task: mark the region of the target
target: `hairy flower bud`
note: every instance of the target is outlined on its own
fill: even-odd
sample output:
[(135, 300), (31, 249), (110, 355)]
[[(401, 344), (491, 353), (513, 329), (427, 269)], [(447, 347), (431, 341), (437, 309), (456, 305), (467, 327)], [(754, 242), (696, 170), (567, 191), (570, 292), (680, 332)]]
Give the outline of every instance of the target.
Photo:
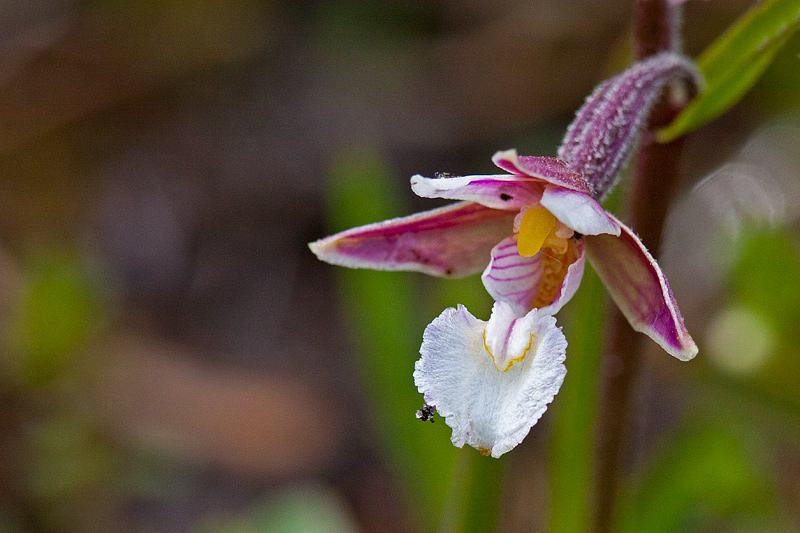
[(703, 84), (702, 76), (693, 62), (687, 58), (668, 51), (637, 63), (628, 69), (599, 85), (587, 99), (568, 129), (558, 153), (558, 157), (580, 172), (593, 189), (595, 198), (602, 198), (614, 184), (620, 171), (631, 155), (641, 132), (646, 125), (651, 110), (667, 84), (681, 79), (691, 84), (691, 90), (698, 90)]

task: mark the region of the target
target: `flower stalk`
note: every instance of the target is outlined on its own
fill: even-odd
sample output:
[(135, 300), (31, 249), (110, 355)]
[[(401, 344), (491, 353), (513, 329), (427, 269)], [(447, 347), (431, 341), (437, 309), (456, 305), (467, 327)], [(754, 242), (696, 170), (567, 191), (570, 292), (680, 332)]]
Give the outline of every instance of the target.
[[(604, 357), (597, 426), (594, 498), (595, 509), (593, 530), (599, 533), (613, 530), (616, 506), (631, 419), (635, 390), (643, 369), (641, 336), (632, 329), (623, 315), (615, 309), (609, 324), (606, 353)], [(656, 143), (655, 130), (669, 124), (686, 104), (687, 98), (677, 102), (668, 92), (654, 107), (640, 141), (634, 168), (634, 180), (628, 219), (652, 254), (657, 257), (668, 207), (679, 183), (679, 166), (684, 143), (682, 137), (666, 144)], [(679, 25), (678, 6), (668, 0), (636, 0), (634, 22), (635, 49), (639, 60), (666, 50), (676, 50), (679, 40)], [(686, 96), (690, 97), (697, 88), (689, 84)]]

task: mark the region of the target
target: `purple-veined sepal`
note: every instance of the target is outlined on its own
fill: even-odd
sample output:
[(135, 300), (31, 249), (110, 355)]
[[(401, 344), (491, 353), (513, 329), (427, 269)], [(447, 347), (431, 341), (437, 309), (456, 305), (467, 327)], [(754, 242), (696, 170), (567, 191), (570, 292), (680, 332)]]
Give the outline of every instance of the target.
[(308, 244), (312, 251), (322, 260), (332, 264), (354, 268), (366, 268), (380, 270), (411, 270), (444, 277), (461, 277), (480, 272), (488, 261), (492, 247), (503, 238), (512, 232), (515, 212), (492, 209), (473, 202), (460, 202), (444, 207), (351, 229)]
[(698, 350), (687, 330), (667, 280), (657, 263), (632, 230), (617, 220), (622, 230), (621, 236), (602, 235), (586, 237), (586, 250), (590, 262), (608, 290), (613, 300), (634, 329), (649, 336), (667, 352), (680, 360), (686, 361), (694, 358)]
[(559, 158), (543, 156), (519, 156), (515, 148), (497, 152), (493, 155), (492, 160), (498, 167), (518, 176), (526, 176), (538, 179), (549, 184), (589, 194), (593, 193), (592, 186), (585, 180), (580, 171)]

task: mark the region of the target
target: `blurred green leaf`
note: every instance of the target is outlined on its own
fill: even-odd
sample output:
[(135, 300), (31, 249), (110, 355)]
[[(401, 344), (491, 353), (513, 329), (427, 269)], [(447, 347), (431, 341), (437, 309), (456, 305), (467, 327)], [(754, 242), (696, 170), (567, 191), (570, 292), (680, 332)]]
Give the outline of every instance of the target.
[[(464, 304), (478, 317), (488, 318), (492, 304), (478, 276), (457, 280), (441, 280), (408, 273), (339, 269), (337, 273), (341, 283), (344, 303), (353, 332), (377, 424), (376, 430), (383, 437), (383, 446), (407, 484), (414, 508), (420, 511), (419, 518), (427, 528), (447, 532), (481, 532), (495, 530), (506, 461), (482, 457), (472, 448), (458, 450), (450, 443), (450, 429), (440, 417), (435, 424), (424, 424), (415, 418), (415, 411), (423, 406), (423, 399), (414, 386), (412, 375), (414, 363), (418, 357), (424, 326), (447, 307)], [(355, 150), (340, 155), (331, 170), (329, 201), (333, 231), (390, 218), (402, 214), (402, 191), (394, 187), (384, 163), (375, 152)]]
[(197, 530), (204, 533), (353, 533), (358, 530), (352, 519), (345, 510), (343, 503), (334, 493), (320, 488), (312, 487), (289, 491), (249, 510), (243, 516), (227, 519), (217, 517), (201, 525)]
[(668, 142), (695, 129), (712, 120), (737, 103), (755, 83), (770, 64), (775, 55), (789, 40), (800, 25), (800, 0), (767, 0), (756, 5), (743, 16), (699, 56), (698, 64), (706, 80), (706, 90), (697, 96), (669, 126), (659, 131), (659, 142)]
[(476, 275), (458, 279), (450, 279), (426, 278), (422, 280), (426, 284), (433, 285), (435, 298), (429, 298), (430, 313), (438, 316), (446, 307), (454, 307), (458, 304), (464, 305), (476, 317), (483, 320), (488, 320), (494, 302), (486, 290), (480, 277)]
[(800, 253), (790, 234), (781, 231), (757, 231), (743, 236), (740, 243), (739, 257), (734, 269), (731, 281), (731, 291), (736, 299), (770, 320), (781, 333), (794, 336), (800, 316)]
[(55, 251), (42, 252), (32, 260), (28, 269), (22, 294), (12, 307), (11, 313), (9, 341), (12, 352), (18, 356), (18, 371), (22, 380), (29, 384), (39, 384), (56, 376), (68, 365), (72, 357), (84, 347), (104, 319), (98, 287), (87, 266), (74, 254)]
[(68, 416), (59, 416), (43, 420), (30, 428), (29, 441), (31, 461), (27, 475), (27, 489), (37, 498), (71, 501), (79, 494), (103, 486), (106, 490), (113, 485), (116, 472), (113, 453), (96, 435), (93, 429), (84, 421)]
[(617, 531), (623, 532), (674, 533), (686, 531), (710, 531), (726, 523), (773, 524), (778, 510), (774, 482), (754, 451), (760, 448), (758, 441), (748, 434), (737, 419), (719, 420), (711, 426), (696, 424), (670, 436), (663, 448), (657, 452), (648, 468), (627, 489), (619, 505), (620, 513)]
[[(737, 379), (717, 372), (701, 371), (699, 375), (702, 388), (698, 390), (694, 402), (711, 406), (722, 406), (730, 412), (737, 413), (739, 425), (751, 426), (758, 432), (774, 442), (792, 442), (796, 447), (800, 447), (800, 405), (795, 402), (788, 402), (774, 394), (774, 389), (754, 386), (749, 380)], [(709, 423), (713, 423), (717, 415), (712, 411), (707, 417)]]
[[(447, 498), (438, 529), (439, 533), (482, 533), (495, 530), (499, 516), (503, 482), (507, 468), (508, 455), (497, 459), (482, 456), (475, 450), (467, 446), (457, 452), (456, 461)], [(434, 286), (435, 297), (429, 300), (431, 315), (438, 315), (443, 309), (461, 304), (467, 307), (475, 317), (488, 320), (494, 302), (485, 289), (480, 277), (476, 275), (460, 279), (450, 279), (446, 280), (425, 277), (424, 281)]]
[[(745, 376), (752, 386), (766, 396), (800, 407), (800, 392), (796, 385), (800, 375), (800, 359), (796, 356), (800, 348), (800, 340), (797, 335), (797, 326), (800, 322), (800, 308), (797, 304), (800, 299), (800, 248), (794, 231), (788, 228), (781, 230), (753, 230), (742, 235), (736, 243), (738, 256), (730, 277), (728, 293), (732, 299), (728, 307), (738, 308), (752, 314), (754, 318), (763, 322), (762, 329), (770, 334), (770, 350), (756, 368)], [(710, 327), (707, 335), (709, 343), (714, 341), (714, 328)], [(755, 342), (752, 331), (746, 342)], [(719, 315), (710, 325), (714, 326), (718, 321)], [(736, 354), (729, 351), (728, 356), (732, 357)]]
[(483, 457), (475, 450), (468, 446), (458, 451), (456, 464), (449, 494), (438, 529), (439, 533), (482, 533), (496, 531), (501, 510), (502, 487), (508, 463), (508, 455), (498, 458)]
[[(442, 512), (448, 492), (457, 450), (451, 445), (449, 429), (440, 418), (433, 424), (424, 424), (415, 417), (415, 411), (423, 406), (422, 397), (415, 388), (412, 376), (425, 324), (434, 318), (419, 296), (419, 275), (411, 273), (383, 272), (337, 268), (336, 274), (339, 281), (344, 308), (357, 350), (358, 362), (364, 377), (372, 419), (383, 449), (405, 483), (414, 508), (419, 510), (419, 520), (431, 529)], [(403, 213), (400, 192), (389, 178), (390, 174), (379, 155), (373, 151), (356, 149), (341, 153), (331, 168), (328, 197), (332, 232), (393, 217)]]
[(606, 315), (605, 310), (604, 286), (593, 270), (587, 266), (580, 288), (559, 318), (569, 343), (566, 362), (567, 376), (553, 404), (549, 470), (551, 502), (548, 532), (578, 533), (591, 530), (591, 490), (592, 486), (594, 442), (593, 438), (597, 391), (597, 379), (601, 358), (603, 333)]

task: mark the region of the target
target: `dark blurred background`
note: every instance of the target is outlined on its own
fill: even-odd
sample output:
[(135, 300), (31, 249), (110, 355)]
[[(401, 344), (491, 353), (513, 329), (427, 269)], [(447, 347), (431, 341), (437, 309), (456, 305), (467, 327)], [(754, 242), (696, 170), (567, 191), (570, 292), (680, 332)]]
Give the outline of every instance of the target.
[[(404, 2), (236, 0), (5, 0), (0, 9), (0, 531), (417, 531), (425, 528), (421, 515), (372, 415), (382, 393), (366, 386), (361, 356), (334, 267), (316, 261), (305, 244), (340, 228), (330, 214), (330, 181), (367, 161), (378, 166), (396, 195), (396, 215), (439, 204), (412, 198), (406, 182), (412, 173), (488, 173), (493, 151), (514, 147), (529, 154), (553, 155), (565, 127), (594, 85), (627, 63), (630, 50), (630, 1), (413, 0)], [(706, 428), (721, 423), (713, 402), (726, 406), (731, 428), (762, 420), (774, 431), (759, 445), (743, 499), (764, 482), (773, 496), (763, 513), (776, 531), (799, 529), (800, 405), (798, 344), (800, 264), (797, 243), (800, 77), (796, 38), (742, 105), (689, 138), (684, 192), (674, 211), (662, 262), (701, 351), (695, 366), (677, 365), (655, 351), (635, 446), (638, 465), (675, 426), (691, 436), (686, 447), (733, 449), (720, 471), (739, 468), (738, 445)], [(747, 8), (749, 1), (688, 1), (685, 12), (685, 51), (694, 56)], [(506, 531), (545, 529), (546, 480), (538, 476), (514, 484), (516, 495), (501, 521)], [(543, 432), (519, 448), (518, 463), (537, 471), (547, 461)], [(393, 386), (414, 393), (411, 372), (417, 353), (407, 353), (407, 378)], [(415, 342), (437, 309), (409, 331)], [(686, 409), (703, 415), (681, 423)]]

